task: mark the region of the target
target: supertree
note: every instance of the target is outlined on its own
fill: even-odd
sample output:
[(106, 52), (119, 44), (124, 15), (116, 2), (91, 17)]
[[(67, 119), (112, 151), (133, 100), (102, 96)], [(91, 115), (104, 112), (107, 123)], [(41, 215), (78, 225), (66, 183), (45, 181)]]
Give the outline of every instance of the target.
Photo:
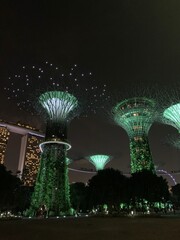
[(148, 139), (148, 133), (151, 126), (157, 116), (157, 107), (156, 102), (152, 99), (147, 98), (143, 97), (136, 97), (127, 99), (116, 104), (113, 108), (111, 113), (116, 124), (122, 127), (127, 133), (129, 137), (130, 143), (131, 170), (131, 174), (145, 169), (154, 171), (154, 165), (152, 160), (152, 156), (150, 151)]
[(179, 95), (180, 85), (176, 84), (171, 84), (171, 86), (164, 86), (162, 89), (159, 100), (160, 102), (161, 107), (160, 112), (160, 116), (159, 120), (160, 122), (171, 126), (177, 129), (179, 133), (180, 129), (180, 97)]
[(163, 118), (164, 123), (165, 123), (174, 127), (179, 131), (180, 131), (180, 103), (176, 103), (174, 104), (173, 104), (166, 108), (163, 113), (163, 117), (164, 119)]
[(160, 117), (160, 122), (171, 126), (178, 130), (178, 135), (169, 135), (168, 134), (166, 143), (167, 142), (172, 145), (178, 149), (180, 149), (180, 142), (179, 138), (180, 126), (180, 104), (179, 89), (179, 85), (177, 85), (173, 87), (175, 88), (169, 89), (165, 89), (161, 98), (161, 105), (162, 105)]
[(69, 68), (57, 67), (50, 63), (47, 62), (39, 67), (35, 66), (27, 67), (28, 66), (23, 66), (20, 73), (8, 78), (10, 81), (10, 86), (5, 87), (5, 89), (8, 93), (8, 99), (15, 99), (19, 108), (29, 110), (34, 114), (32, 110), (34, 105), (40, 114), (46, 121), (46, 132), (44, 142), (39, 145), (42, 152), (41, 156), (40, 165), (32, 198), (31, 205), (29, 212), (30, 215), (35, 215), (39, 209), (46, 208), (49, 216), (57, 216), (71, 212), (70, 211), (69, 184), (67, 162), (67, 152), (71, 147), (67, 140), (67, 128), (68, 124), (73, 118), (79, 114), (82, 109), (84, 99), (87, 101), (86, 109), (96, 112), (96, 109), (92, 107), (98, 105), (98, 100), (105, 95), (105, 84), (102, 88), (100, 93), (97, 86), (94, 82), (92, 73), (82, 73), (79, 69), (76, 64)]
[(87, 158), (95, 167), (97, 171), (102, 170), (103, 170), (106, 164), (111, 160), (111, 156), (107, 155), (97, 154), (99, 155), (92, 155), (87, 157)]

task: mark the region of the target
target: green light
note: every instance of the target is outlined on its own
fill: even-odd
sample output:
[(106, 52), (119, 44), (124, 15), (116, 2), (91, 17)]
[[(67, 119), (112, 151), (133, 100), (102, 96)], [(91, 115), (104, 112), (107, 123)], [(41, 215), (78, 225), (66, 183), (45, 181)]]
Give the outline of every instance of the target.
[(103, 170), (105, 166), (110, 160), (110, 156), (106, 155), (91, 155), (93, 156), (89, 156), (88, 158), (90, 162), (94, 165), (97, 171), (99, 170)]
[(133, 98), (131, 99), (125, 100), (117, 104), (112, 110), (113, 117), (115, 122), (119, 125), (125, 129), (130, 137), (137, 136), (141, 135), (148, 132), (153, 122), (156, 115), (157, 115), (156, 112), (155, 103), (153, 100), (145, 98)]
[(30, 210), (29, 211), (31, 216), (35, 216), (38, 210), (44, 205), (45, 205), (48, 211), (48, 216), (57, 216), (69, 214), (70, 210), (69, 184), (68, 175), (68, 169), (67, 167), (71, 160), (66, 157), (67, 151), (71, 146), (67, 141), (67, 123), (70, 118), (72, 118), (72, 113), (78, 105), (77, 99), (72, 95), (66, 92), (54, 91), (49, 91), (51, 92), (46, 92), (39, 97), (39, 101), (48, 114), (47, 124), (46, 129), (45, 142), (41, 143), (40, 147), (42, 151), (39, 170), (32, 198)]
[(43, 93), (39, 98), (39, 101), (48, 114), (50, 119), (51, 119), (54, 121), (64, 121), (68, 118), (70, 113), (78, 106), (78, 102), (76, 98), (72, 95), (66, 92), (56, 91), (51, 91)]
[(180, 131), (180, 103), (173, 105), (166, 109), (163, 114), (163, 117), (169, 121), (166, 121), (166, 123), (172, 126), (173, 126)]
[(66, 164), (68, 165), (72, 163), (72, 159), (66, 157)]
[(48, 216), (57, 216), (67, 214), (70, 210), (69, 184), (67, 171), (68, 172), (66, 161), (66, 150), (64, 145), (60, 146), (54, 143), (54, 144), (45, 145), (44, 150), (41, 156), (40, 167), (36, 181), (34, 192), (32, 198), (30, 210), (30, 215), (35, 216), (38, 210), (44, 205), (45, 205), (48, 211)]
[(131, 165), (131, 173), (133, 173), (144, 170), (144, 169), (154, 171), (154, 166), (149, 146), (148, 139), (146, 135), (143, 136), (137, 140), (136, 138), (136, 140), (132, 138), (131, 140), (130, 138), (130, 147)]
[(156, 103), (152, 99), (148, 99), (143, 97), (139, 97), (137, 98), (133, 98), (125, 100), (117, 104), (112, 110), (112, 114), (115, 122), (125, 130), (126, 130), (130, 140), (130, 145), (131, 167), (131, 172), (133, 173), (145, 169), (154, 171), (154, 164), (153, 164), (147, 136), (150, 128), (157, 116), (156, 107)]

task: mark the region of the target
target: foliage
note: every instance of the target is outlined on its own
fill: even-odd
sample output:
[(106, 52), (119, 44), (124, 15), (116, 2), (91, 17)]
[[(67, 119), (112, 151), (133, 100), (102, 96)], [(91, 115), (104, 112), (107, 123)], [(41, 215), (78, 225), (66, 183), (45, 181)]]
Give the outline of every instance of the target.
[(70, 210), (69, 187), (66, 159), (66, 151), (63, 145), (59, 146), (56, 144), (50, 144), (45, 146), (44, 150), (41, 156), (40, 167), (35, 186), (35, 189), (32, 198), (30, 210), (30, 215), (36, 215), (37, 212), (44, 204), (48, 210), (48, 214), (52, 216), (57, 216), (62, 214)]
[(21, 183), (20, 179), (15, 176), (12, 175), (10, 171), (7, 171), (4, 165), (0, 165), (0, 211), (12, 210), (15, 206), (15, 196), (18, 188), (20, 187)]
[(149, 146), (148, 139), (146, 135), (142, 135), (140, 139), (136, 140), (135, 141), (133, 137), (130, 141), (130, 146), (131, 164), (131, 173), (133, 173), (144, 170), (149, 170), (154, 171), (154, 166)]
[(100, 171), (93, 177), (89, 180), (88, 195), (88, 201), (91, 208), (101, 205), (107, 204), (109, 211), (117, 211), (121, 210), (129, 212), (131, 208), (138, 210), (140, 207), (142, 212), (143, 209), (148, 209), (148, 207), (157, 208), (165, 203), (169, 200), (169, 196), (168, 185), (165, 179), (159, 177), (151, 171), (145, 170), (134, 173), (130, 178), (128, 178), (121, 174), (121, 172), (117, 170), (112, 169), (105, 169)]
[(123, 175), (121, 173), (119, 170), (115, 170), (111, 168), (109, 168), (102, 170), (98, 171), (97, 175), (96, 175), (89, 180), (89, 201), (91, 201), (91, 205), (95, 206), (100, 205), (107, 204), (110, 210), (113, 206), (114, 208), (118, 209), (120, 202), (123, 202), (127, 200), (127, 190), (126, 192), (127, 186), (127, 182), (128, 182), (127, 178)]
[(23, 186), (23, 185), (19, 187), (16, 192), (15, 199), (15, 210), (16, 212), (20, 212), (23, 213), (26, 209), (30, 207), (30, 203), (33, 191), (33, 187), (27, 186)]
[(173, 200), (176, 205), (180, 207), (180, 184), (179, 183), (174, 186), (172, 186), (172, 190), (171, 188)]
[(138, 201), (145, 200), (150, 203), (161, 202), (167, 201), (169, 198), (169, 194), (167, 181), (161, 177), (159, 177), (155, 174), (150, 171), (146, 170), (142, 170), (144, 171), (134, 173), (130, 179), (130, 192), (131, 198), (134, 204)]
[(87, 188), (84, 183), (80, 182), (75, 182), (77, 183), (74, 183), (70, 185), (70, 189), (71, 203), (73, 208), (78, 212), (81, 210), (84, 212), (86, 211), (87, 207)]

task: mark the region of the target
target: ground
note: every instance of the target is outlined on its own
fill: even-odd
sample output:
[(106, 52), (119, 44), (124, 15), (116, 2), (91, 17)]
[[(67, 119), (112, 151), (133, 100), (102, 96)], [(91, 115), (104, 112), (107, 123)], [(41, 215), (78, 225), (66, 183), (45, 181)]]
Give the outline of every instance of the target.
[(86, 217), (82, 218), (75, 218), (53, 219), (32, 219), (10, 220), (0, 220), (0, 240), (46, 240), (50, 239), (53, 240), (55, 239), (68, 240), (120, 240), (118, 239), (127, 240), (162, 240), (175, 240), (180, 238), (180, 217), (110, 217)]

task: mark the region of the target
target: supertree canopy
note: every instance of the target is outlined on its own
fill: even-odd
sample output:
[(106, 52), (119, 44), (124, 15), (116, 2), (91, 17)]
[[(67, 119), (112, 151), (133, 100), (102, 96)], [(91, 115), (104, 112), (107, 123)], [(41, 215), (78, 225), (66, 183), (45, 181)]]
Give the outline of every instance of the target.
[(78, 106), (78, 102), (76, 98), (72, 95), (66, 92), (56, 91), (50, 91), (44, 93), (39, 97), (39, 101), (43, 107), (44, 107), (48, 114), (50, 119), (51, 119), (54, 121), (58, 121), (62, 122), (67, 121), (71, 112)]
[(61, 66), (59, 67), (47, 62), (40, 67), (34, 66), (29, 67), (23, 66), (19, 73), (9, 77), (9, 85), (3, 89), (8, 93), (8, 98), (16, 101), (18, 108), (28, 110), (33, 114), (34, 114), (33, 106), (46, 121), (46, 128), (45, 141), (40, 144), (41, 154), (40, 166), (29, 211), (29, 215), (35, 216), (40, 210), (45, 209), (48, 216), (58, 216), (64, 214), (69, 213), (71, 208), (69, 194), (69, 190), (67, 151), (71, 146), (67, 140), (67, 126), (70, 121), (79, 114), (82, 107), (86, 102), (86, 113), (89, 111), (95, 112), (99, 102), (105, 95), (105, 89), (106, 85), (103, 85), (100, 91), (94, 81), (92, 73), (81, 72), (75, 63), (71, 68), (65, 69)]
[(78, 108), (78, 100), (73, 95), (68, 93), (69, 92), (53, 91), (49, 91), (40, 95), (39, 100), (40, 103), (45, 110), (48, 116), (47, 118), (46, 135), (46, 140), (50, 140), (54, 139), (59, 140), (65, 139), (67, 138), (66, 133), (66, 126), (68, 121), (73, 117), (73, 113), (76, 113), (76, 108)]
[(106, 164), (110, 161), (111, 157), (107, 155), (102, 155), (98, 154), (100, 155), (92, 155), (88, 157), (89, 161), (94, 165), (97, 171), (99, 170), (103, 170)]
[(156, 110), (156, 104), (154, 100), (142, 97), (132, 98), (123, 101), (115, 105), (112, 110), (113, 120), (126, 131), (129, 137), (130, 141), (130, 145), (131, 167), (131, 174), (145, 169), (154, 171), (154, 167), (148, 141), (148, 132), (152, 124), (157, 116)]
[(163, 115), (164, 119), (165, 117), (164, 122), (174, 127), (179, 131), (180, 131), (180, 103), (179, 103), (172, 105), (164, 110)]

